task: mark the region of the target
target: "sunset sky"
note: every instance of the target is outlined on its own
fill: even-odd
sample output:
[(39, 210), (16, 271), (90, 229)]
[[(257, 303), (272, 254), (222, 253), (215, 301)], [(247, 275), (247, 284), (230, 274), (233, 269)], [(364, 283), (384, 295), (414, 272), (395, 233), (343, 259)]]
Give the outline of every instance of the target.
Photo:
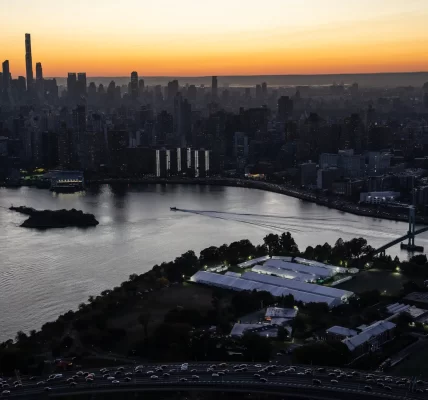
[(0, 60), (9, 59), (13, 76), (25, 75), (24, 36), (27, 31), (32, 35), (33, 64), (42, 62), (45, 76), (65, 76), (69, 71), (86, 72), (90, 76), (125, 76), (135, 69), (142, 76), (172, 75), (177, 76), (341, 73), (368, 72), (428, 71), (428, 0), (159, 0), (0, 0)]

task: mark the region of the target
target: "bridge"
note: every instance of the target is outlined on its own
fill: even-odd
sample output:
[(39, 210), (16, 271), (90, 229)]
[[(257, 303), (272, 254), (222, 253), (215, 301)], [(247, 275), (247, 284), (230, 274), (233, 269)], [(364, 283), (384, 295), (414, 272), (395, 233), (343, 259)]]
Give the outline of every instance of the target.
[(393, 400), (418, 399), (426, 398), (424, 390), (428, 383), (405, 378), (391, 377), (378, 373), (368, 376), (363, 372), (349, 370), (327, 369), (322, 367), (281, 365), (273, 363), (261, 363), (236, 364), (193, 362), (184, 371), (179, 364), (158, 365), (152, 364), (136, 367), (129, 365), (112, 369), (103, 375), (97, 370), (86, 370), (94, 372), (94, 379), (88, 382), (80, 372), (78, 377), (76, 371), (67, 371), (60, 378), (47, 381), (30, 379), (22, 376), (22, 386), (10, 389), (9, 397), (20, 399), (55, 398), (77, 397), (86, 398), (96, 398), (98, 394), (103, 398), (111, 394), (115, 398), (134, 398), (145, 393), (182, 392), (225, 392), (254, 393), (286, 396), (292, 399), (341, 400), (345, 397), (354, 400), (380, 398)]
[(424, 247), (415, 245), (415, 236), (428, 231), (428, 227), (426, 227), (416, 230), (415, 217), (415, 209), (412, 205), (409, 208), (409, 225), (408, 232), (404, 235), (382, 246), (374, 251), (372, 255), (380, 254), (385, 256), (385, 251), (389, 248), (408, 239), (407, 245), (402, 246), (409, 251), (424, 251)]

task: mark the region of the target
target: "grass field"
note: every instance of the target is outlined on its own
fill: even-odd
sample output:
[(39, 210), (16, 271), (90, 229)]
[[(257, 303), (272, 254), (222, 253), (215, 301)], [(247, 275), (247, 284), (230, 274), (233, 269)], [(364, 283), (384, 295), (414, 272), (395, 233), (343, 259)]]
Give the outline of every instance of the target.
[(353, 291), (353, 292), (358, 293), (377, 289), (390, 295), (395, 295), (399, 293), (402, 288), (403, 283), (407, 282), (409, 279), (402, 274), (394, 272), (371, 269), (372, 270), (363, 271), (357, 274), (353, 279), (336, 286), (336, 288)]

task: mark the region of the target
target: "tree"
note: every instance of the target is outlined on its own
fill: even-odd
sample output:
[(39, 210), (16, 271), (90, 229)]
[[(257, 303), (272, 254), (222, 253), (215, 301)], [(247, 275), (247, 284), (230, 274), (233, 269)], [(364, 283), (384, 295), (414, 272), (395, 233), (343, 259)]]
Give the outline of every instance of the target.
[(310, 364), (330, 366), (343, 366), (350, 360), (350, 352), (347, 346), (338, 340), (337, 342), (317, 342), (309, 344), (296, 348), (293, 352), (293, 362), (303, 364)]
[(156, 286), (159, 288), (163, 288), (168, 286), (169, 284), (169, 282), (167, 278), (163, 277), (156, 279)]
[(420, 254), (412, 257), (411, 258), (409, 261), (412, 263), (416, 264), (420, 266), (424, 266), (425, 265), (428, 263), (427, 256), (424, 254)]
[(216, 246), (212, 246), (205, 249), (200, 252), (200, 260), (201, 264), (204, 264), (217, 263), (220, 261), (219, 257), (220, 255), (219, 250)]
[(272, 347), (271, 341), (268, 338), (260, 336), (255, 333), (244, 333), (241, 339), (241, 344), (245, 347), (244, 354), (245, 359), (251, 361), (268, 361), (270, 358)]
[(156, 329), (150, 340), (152, 353), (152, 357), (158, 359), (168, 358), (169, 360), (184, 359), (188, 358), (189, 348), (189, 333), (191, 329), (191, 326), (187, 324), (179, 324), (161, 323)]
[(406, 295), (410, 293), (420, 291), (421, 289), (421, 288), (418, 284), (413, 281), (410, 281), (403, 283), (402, 287), (403, 289), (403, 294)]
[(298, 247), (293, 237), (291, 236), (290, 232), (286, 232), (281, 235), (280, 240), (280, 246), (283, 253), (298, 253), (299, 251)]
[(314, 250), (315, 256), (314, 258), (320, 261), (324, 262), (330, 259), (332, 249), (330, 245), (327, 243), (323, 244), (325, 245), (317, 245)]
[(61, 347), (64, 349), (68, 349), (68, 350), (72, 347), (74, 342), (73, 338), (68, 335), (64, 337), (61, 342)]
[(284, 327), (282, 327), (282, 326), (278, 328), (277, 339), (280, 341), (284, 341), (288, 339), (289, 335), (289, 334), (288, 330)]
[(308, 246), (305, 250), (304, 254), (303, 254), (305, 258), (310, 259), (312, 259), (311, 260), (315, 258), (315, 252), (313, 247), (312, 246)]
[(265, 244), (268, 248), (269, 252), (270, 257), (271, 256), (278, 252), (280, 248), (279, 237), (277, 234), (269, 234), (263, 239)]
[(22, 344), (28, 341), (28, 336), (22, 331), (18, 331), (15, 339), (18, 344)]
[(282, 307), (286, 308), (290, 308), (294, 306), (295, 304), (295, 300), (293, 295), (291, 294), (284, 296), (281, 297), (280, 303)]
[(138, 321), (142, 326), (144, 330), (144, 334), (145, 338), (148, 338), (148, 327), (150, 320), (150, 316), (151, 316), (150, 312), (146, 311), (147, 312), (143, 312), (138, 318)]

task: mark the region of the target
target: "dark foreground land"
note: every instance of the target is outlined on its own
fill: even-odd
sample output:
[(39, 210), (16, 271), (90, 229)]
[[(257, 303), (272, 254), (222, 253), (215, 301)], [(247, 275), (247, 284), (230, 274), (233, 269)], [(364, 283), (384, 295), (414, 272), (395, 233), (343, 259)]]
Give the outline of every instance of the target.
[(98, 225), (99, 223), (93, 214), (84, 213), (81, 211), (73, 209), (69, 210), (59, 210), (55, 211), (47, 210), (39, 211), (32, 208), (23, 206), (17, 207), (11, 206), (9, 209), (29, 216), (29, 218), (22, 223), (22, 227), (30, 228), (45, 229), (71, 227), (90, 227)]

